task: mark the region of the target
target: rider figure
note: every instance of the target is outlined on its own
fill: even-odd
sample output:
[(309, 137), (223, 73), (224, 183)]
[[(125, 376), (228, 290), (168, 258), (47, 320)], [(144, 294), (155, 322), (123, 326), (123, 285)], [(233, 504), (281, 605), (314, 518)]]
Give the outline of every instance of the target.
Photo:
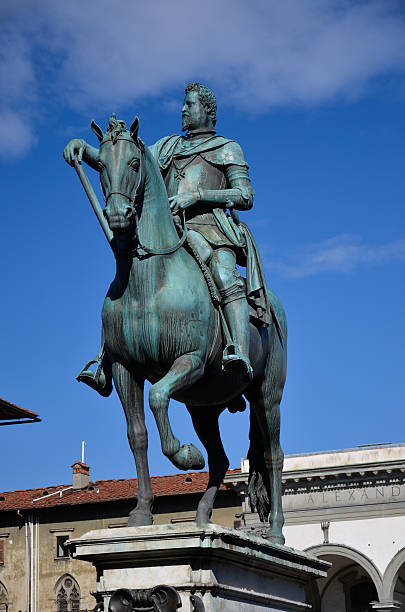
[[(171, 208), (174, 214), (184, 211), (189, 241), (203, 262), (209, 267), (221, 299), (221, 305), (232, 340), (231, 348), (223, 354), (223, 366), (225, 370), (230, 367), (236, 368), (249, 379), (253, 376), (249, 358), (249, 312), (245, 284), (235, 264), (246, 265), (246, 239), (238, 224), (232, 219), (237, 217), (233, 209), (248, 210), (253, 206), (253, 190), (250, 183), (247, 165), (240, 146), (234, 141), (215, 134), (216, 106), (215, 94), (207, 87), (198, 83), (189, 83), (185, 89), (186, 94), (182, 111), (182, 131), (187, 131), (184, 136), (174, 135), (161, 139), (150, 148), (160, 168), (166, 187)], [(111, 390), (110, 375), (105, 376), (102, 371), (104, 365), (101, 353), (95, 360), (98, 366), (96, 374), (88, 369), (88, 363), (77, 378), (107, 396)], [(79, 153), (86, 160), (84, 141), (75, 140), (67, 145), (63, 156), (71, 164), (75, 154)], [(232, 213), (230, 218), (226, 213), (227, 208)], [(76, 143), (82, 143), (82, 151)]]

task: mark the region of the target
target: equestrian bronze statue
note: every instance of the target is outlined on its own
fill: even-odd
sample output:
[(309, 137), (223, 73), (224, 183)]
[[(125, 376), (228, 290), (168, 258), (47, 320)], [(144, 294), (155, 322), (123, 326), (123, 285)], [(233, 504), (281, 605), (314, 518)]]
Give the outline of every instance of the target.
[[(137, 505), (130, 513), (127, 525), (149, 525), (153, 520), (151, 511), (153, 500), (148, 465), (143, 393), (145, 380), (150, 381), (149, 404), (157, 424), (163, 452), (177, 468), (184, 470), (204, 468), (204, 457), (192, 443), (182, 445), (171, 429), (167, 408), (171, 397), (186, 404), (199, 438), (207, 451), (209, 467), (209, 483), (197, 509), (196, 522), (203, 525), (209, 521), (216, 495), (229, 465), (220, 436), (218, 418), (223, 410), (244, 410), (246, 397), (250, 405), (249, 492), (251, 504), (264, 522), (269, 521), (268, 538), (279, 543), (284, 543), (281, 478), (283, 455), (280, 445), (280, 403), (285, 382), (287, 325), (283, 308), (275, 294), (266, 287), (260, 258), (251, 231), (239, 220), (236, 210), (249, 210), (253, 203), (253, 192), (242, 150), (236, 142), (215, 134), (216, 102), (213, 92), (201, 84), (192, 83), (187, 86), (182, 115), (183, 136), (172, 135), (147, 148), (138, 136), (139, 122), (136, 118), (128, 131), (125, 123), (112, 115), (105, 133), (92, 121), (92, 128), (99, 141), (99, 148), (94, 148), (80, 139), (71, 140), (64, 149), (64, 159), (76, 168), (114, 253), (116, 261), (116, 275), (108, 291), (102, 310), (103, 343), (99, 355), (85, 366), (78, 378), (106, 396), (111, 393), (113, 381), (126, 415), (129, 443), (135, 459), (138, 479)], [(81, 164), (82, 160), (99, 172), (106, 206), (102, 211)], [(246, 278), (242, 277), (237, 266), (246, 268)]]

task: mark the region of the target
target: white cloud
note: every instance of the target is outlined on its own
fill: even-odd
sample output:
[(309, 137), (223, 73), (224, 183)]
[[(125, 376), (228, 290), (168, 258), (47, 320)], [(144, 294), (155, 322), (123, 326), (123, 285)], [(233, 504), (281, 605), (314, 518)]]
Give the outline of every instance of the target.
[(384, 244), (376, 245), (366, 245), (358, 237), (346, 234), (337, 236), (303, 248), (297, 251), (294, 256), (289, 262), (277, 263), (272, 263), (272, 269), (277, 270), (283, 276), (287, 278), (301, 278), (329, 272), (345, 273), (353, 271), (363, 265), (378, 265), (398, 261), (405, 261), (405, 240), (399, 240)]
[(257, 0), (251, 4), (243, 0), (207, 0), (203, 3), (192, 0), (155, 0), (151, 2), (136, 0), (72, 0), (68, 3), (49, 0), (2, 0), (0, 16), (7, 29), (2, 35), (3, 63), (0, 96), (4, 108), (17, 111), (25, 105), (28, 97), (37, 95), (36, 104), (56, 96), (61, 103), (71, 107), (121, 106), (154, 96), (167, 95), (174, 86), (182, 85), (189, 80), (201, 80), (214, 87), (222, 99), (243, 109), (262, 112), (275, 105), (312, 105), (331, 100), (338, 96), (352, 97), (360, 95), (374, 78), (389, 71), (403, 68), (405, 64), (405, 22), (401, 14), (401, 5), (393, 0), (346, 1), (340, 0)]
[(25, 120), (20, 114), (6, 109), (0, 109), (0, 124), (6, 127), (2, 132), (2, 144), (0, 150), (0, 155), (3, 159), (8, 160), (19, 157), (27, 153), (36, 140), (30, 121)]
[(26, 153), (30, 148), (35, 140), (33, 129), (33, 117), (32, 108), (36, 101), (36, 81), (30, 56), (29, 46), (20, 33), (11, 27), (4, 27), (1, 32), (0, 57), (0, 122), (3, 127), (2, 134), (2, 145), (0, 149), (0, 156), (5, 159), (12, 159)]

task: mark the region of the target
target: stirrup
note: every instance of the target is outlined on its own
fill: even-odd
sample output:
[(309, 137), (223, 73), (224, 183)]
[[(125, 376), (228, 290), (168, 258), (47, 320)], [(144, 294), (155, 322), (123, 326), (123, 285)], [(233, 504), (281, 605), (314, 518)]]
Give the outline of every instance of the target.
[[(101, 352), (93, 359), (86, 363), (86, 364), (76, 377), (76, 381), (85, 383), (104, 397), (108, 397), (113, 391), (111, 376), (106, 375), (106, 373), (103, 368), (103, 362), (104, 352)], [(95, 372), (90, 369), (92, 364), (98, 364)]]
[(250, 363), (249, 359), (239, 351), (239, 347), (234, 344), (228, 344), (224, 349), (222, 359), (222, 371), (230, 371), (235, 366), (239, 367), (243, 365), (244, 374), (248, 377), (249, 381), (251, 381), (253, 377), (253, 370)]

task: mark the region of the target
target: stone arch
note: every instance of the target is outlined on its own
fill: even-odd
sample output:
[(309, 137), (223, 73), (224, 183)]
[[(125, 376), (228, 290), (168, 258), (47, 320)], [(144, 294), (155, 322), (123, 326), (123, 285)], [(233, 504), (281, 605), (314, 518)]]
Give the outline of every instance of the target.
[(58, 612), (68, 612), (78, 610), (80, 609), (80, 587), (78, 581), (70, 574), (66, 573), (58, 579), (55, 585), (55, 599)]
[(392, 559), (388, 565), (384, 573), (383, 580), (383, 594), (385, 599), (389, 600), (393, 599), (396, 582), (401, 567), (405, 562), (405, 548), (402, 548)]
[(311, 546), (304, 551), (318, 557), (326, 555), (331, 555), (342, 556), (349, 559), (362, 567), (367, 572), (374, 584), (380, 601), (382, 601), (383, 593), (383, 582), (381, 574), (375, 565), (367, 556), (352, 548), (344, 545), (334, 544), (321, 544), (323, 545)]
[(321, 603), (320, 594), (318, 586), (316, 579), (313, 579), (307, 583), (305, 588), (306, 602), (312, 606), (311, 612), (321, 612)]

